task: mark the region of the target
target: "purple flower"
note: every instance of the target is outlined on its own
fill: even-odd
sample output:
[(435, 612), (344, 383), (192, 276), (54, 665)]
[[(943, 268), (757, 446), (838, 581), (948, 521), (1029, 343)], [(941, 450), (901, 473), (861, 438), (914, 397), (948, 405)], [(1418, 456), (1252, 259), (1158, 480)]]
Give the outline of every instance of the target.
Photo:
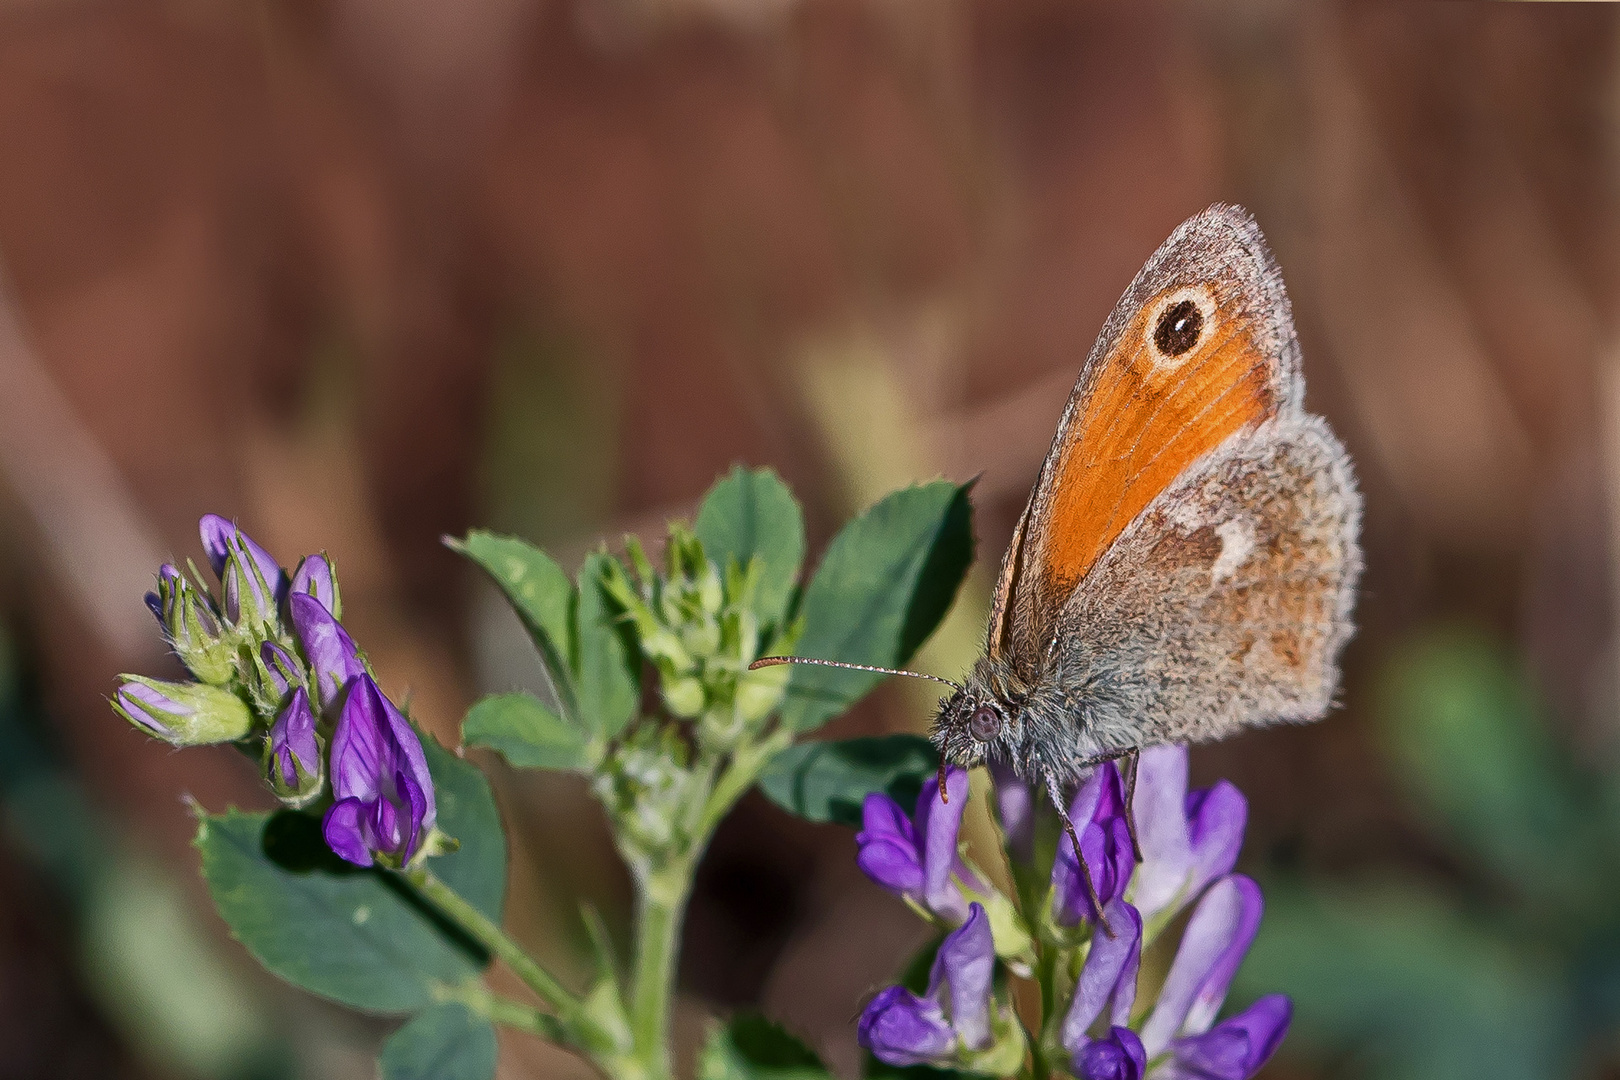
[(266, 681), (277, 703), (281, 702), (293, 687), (302, 687), (303, 675), (301, 666), (289, 651), (277, 643), (268, 640), (261, 643), (260, 656)]
[(366, 670), (353, 641), (341, 625), (318, 599), (306, 593), (295, 593), (289, 599), (288, 605), (294, 630), (314, 677), (315, 699), (323, 711), (331, 708), (352, 680), (365, 674)]
[(1212, 1027), (1236, 972), (1258, 929), (1264, 903), (1258, 886), (1248, 877), (1232, 873), (1210, 886), (1192, 914), (1153, 1011), (1141, 1030), (1142, 1041), (1150, 1057), (1169, 1056), (1153, 1070), (1155, 1079), (1210, 1078), (1214, 1080), (1246, 1080), (1262, 1067), (1284, 1037), (1291, 1015), (1291, 1004), (1282, 994), (1262, 998), (1244, 1012)]
[(1161, 914), (1168, 915), (1194, 899), (1212, 881), (1232, 871), (1242, 844), (1247, 815), (1247, 801), (1238, 789), (1224, 780), (1205, 790), (1187, 793), (1188, 753), (1184, 746), (1163, 746), (1142, 751), (1134, 800), (1135, 818), (1144, 861), (1136, 870), (1130, 898), (1148, 922)]
[(917, 904), (950, 923), (962, 923), (970, 910), (960, 882), (981, 893), (988, 891), (958, 853), (958, 834), (969, 791), (967, 771), (952, 767), (946, 775), (947, 802), (940, 799), (937, 777), (924, 782), (913, 819), (908, 820), (897, 802), (882, 792), (869, 794), (863, 804), (863, 830), (856, 836), (858, 866), (877, 884)]
[(242, 619), (244, 603), (248, 605), (250, 617), (262, 620), (273, 619), (288, 591), (289, 581), (287, 574), (269, 553), (229, 521), (217, 515), (208, 514), (199, 521), (199, 532), (205, 553), (224, 590), (223, 606), (227, 619), (234, 625)]
[[(1111, 761), (1100, 765), (1076, 792), (1070, 810), (1097, 896), (1104, 906), (1124, 893), (1136, 866), (1124, 809), (1124, 794), (1120, 774)], [(1053, 910), (1059, 924), (1073, 926), (1083, 919), (1095, 921), (1096, 914), (1071, 843), (1066, 837), (1060, 842), (1052, 874)]]
[(1139, 1037), (1129, 1027), (1113, 1026), (1106, 1036), (1089, 1042), (1072, 1060), (1077, 1080), (1141, 1080), (1146, 1068), (1146, 1053)]
[(988, 769), (993, 781), (998, 817), (1005, 839), (1005, 845), (1010, 856), (1019, 863), (1030, 864), (1034, 858), (1035, 805), (1033, 788), (1008, 766), (998, 762), (989, 762)]
[(1143, 924), (1140, 916), (1132, 906), (1117, 898), (1103, 905), (1114, 936), (1095, 934), (1076, 983), (1073, 1000), (1060, 1028), (1059, 1041), (1077, 1063), (1093, 1041), (1086, 1033), (1106, 1011), (1111, 1027), (1127, 1025), (1135, 1001), (1137, 977), (1140, 968)]
[(335, 570), (323, 553), (310, 555), (301, 560), (291, 579), (290, 595), (300, 594), (313, 596), (336, 618), (341, 619), (342, 611)]
[(417, 851), (436, 819), (433, 785), (419, 738), (403, 715), (383, 694), (369, 675), (361, 675), (347, 694), (332, 737), (329, 765), (335, 802), (324, 818), (323, 831), (330, 848), (345, 860), (364, 866), (378, 860), (390, 866), (404, 866)]
[(302, 686), (294, 688), (268, 732), (265, 760), (266, 778), (278, 796), (286, 800), (302, 801), (320, 790), (321, 783), (321, 755), (316, 733), (316, 718), (307, 694)]
[(935, 957), (926, 993), (920, 997), (897, 985), (878, 994), (863, 1012), (858, 1025), (858, 1042), (882, 1062), (899, 1067), (951, 1061), (957, 1053), (988, 1049), (992, 1041), (991, 994), (995, 955), (988, 915), (980, 904), (972, 903), (965, 922), (943, 940)]

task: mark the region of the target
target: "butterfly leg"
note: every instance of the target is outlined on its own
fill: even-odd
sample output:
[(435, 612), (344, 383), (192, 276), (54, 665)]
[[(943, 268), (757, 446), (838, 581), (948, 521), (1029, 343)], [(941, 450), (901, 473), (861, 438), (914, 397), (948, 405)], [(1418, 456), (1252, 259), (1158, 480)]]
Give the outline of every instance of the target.
[(1046, 787), (1072, 845), (1089, 900), (1098, 917), (1098, 923), (1110, 939), (1115, 936), (1103, 910), (1103, 906), (1098, 893), (1087, 862), (1083, 854), (1077, 832), (1063, 801), (1060, 787), (1053, 776), (1048, 774), (1046, 778)]
[(1129, 772), (1125, 784), (1124, 808), (1127, 827), (1132, 846), (1135, 861), (1138, 865), (1144, 861), (1142, 849), (1138, 837), (1134, 813), (1134, 797), (1140, 765), (1140, 750), (1133, 749), (1123, 756), (1129, 764)]

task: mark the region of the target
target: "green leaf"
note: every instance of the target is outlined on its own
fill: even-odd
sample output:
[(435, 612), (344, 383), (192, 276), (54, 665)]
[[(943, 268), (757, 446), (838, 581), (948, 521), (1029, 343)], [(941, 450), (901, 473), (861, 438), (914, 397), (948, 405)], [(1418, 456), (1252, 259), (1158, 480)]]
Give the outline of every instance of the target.
[(611, 557), (602, 551), (589, 555), (580, 569), (576, 632), (578, 645), (577, 674), (577, 696), (580, 718), (592, 737), (606, 741), (616, 736), (634, 716), (639, 700), (639, 656), (630, 638), (630, 628), (602, 582), (605, 564)]
[(584, 733), (576, 726), (563, 719), (538, 699), (526, 693), (510, 693), (485, 697), (474, 705), (463, 722), (463, 743), (467, 746), (481, 746), (496, 750), (514, 767), (566, 770), (589, 770), (591, 762)]
[(773, 802), (794, 814), (815, 822), (835, 822), (858, 827), (864, 798), (872, 792), (886, 792), (908, 810), (913, 806), (924, 781), (938, 769), (938, 754), (923, 736), (903, 734), (794, 745), (774, 758), (759, 779), (760, 788)]
[(489, 1080), (494, 1076), (497, 1059), (497, 1042), (493, 1027), (488, 1020), (475, 1016), (459, 1003), (446, 1002), (425, 1010), (395, 1032), (384, 1044), (378, 1061), (383, 1080)]
[[(343, 863), (324, 845), (318, 816), (286, 810), (272, 815), (230, 811), (201, 817), (195, 843), (202, 855), (202, 872), (216, 906), (235, 936), (267, 969), (300, 987), (358, 1009), (382, 1013), (413, 1012), (436, 1002), (440, 992), (478, 975), (489, 959), (478, 945), (462, 936), (396, 875)], [(439, 828), (460, 840), (460, 850), (431, 860), (435, 874), (498, 923), (505, 886), (505, 840), (489, 786), (477, 768), (445, 751), (430, 738), (422, 740), (435, 785)]]
[[(805, 591), (800, 610), (806, 624), (796, 652), (808, 657), (893, 667), (903, 665), (944, 617), (973, 558), (972, 514), (967, 487), (938, 481), (892, 493), (846, 526), (833, 541)], [(849, 707), (882, 680), (875, 674), (801, 665), (794, 669), (783, 711), (784, 719), (797, 730), (808, 732)]]
[(714, 1026), (700, 1055), (697, 1070), (698, 1080), (826, 1080), (830, 1074), (816, 1056), (802, 1041), (762, 1016), (746, 1014), (735, 1018), (727, 1024)]
[(712, 487), (699, 510), (694, 528), (708, 556), (723, 573), (729, 558), (735, 558), (739, 566), (746, 567), (750, 559), (757, 559), (762, 569), (753, 607), (762, 625), (778, 625), (787, 611), (804, 557), (806, 544), (802, 512), (793, 494), (771, 469), (750, 471), (736, 465), (730, 474)]
[(1341, 1061), (1352, 1054), (1357, 1074), (1377, 1080), (1420, 1080), (1431, 1077), (1468, 1077), (1477, 1080), (1545, 1080), (1574, 1075), (1581, 1041), (1576, 1028), (1580, 1011), (1571, 998), (1567, 976), (1536, 944), (1517, 942), (1515, 934), (1459, 913), (1434, 896), (1408, 886), (1359, 887), (1309, 892), (1275, 884), (1268, 888), (1265, 921), (1240, 973), (1233, 999), (1238, 1005), (1264, 993), (1285, 992), (1294, 998), (1294, 1026), (1282, 1051)]
[(570, 625), (574, 599), (574, 587), (557, 563), (547, 554), (524, 540), (474, 529), (464, 540), (446, 539), (446, 545), (476, 562), (500, 587), (528, 630), (565, 705), (573, 704), (572, 673), (569, 661), (575, 651)]
[(1573, 901), (1606, 911), (1611, 900), (1591, 856), (1605, 841), (1569, 761), (1554, 741), (1529, 680), (1508, 653), (1476, 630), (1450, 628), (1430, 631), (1400, 648), (1384, 674), (1378, 714), (1383, 742), (1396, 771), (1422, 808), (1446, 833), (1515, 887), (1564, 904)]

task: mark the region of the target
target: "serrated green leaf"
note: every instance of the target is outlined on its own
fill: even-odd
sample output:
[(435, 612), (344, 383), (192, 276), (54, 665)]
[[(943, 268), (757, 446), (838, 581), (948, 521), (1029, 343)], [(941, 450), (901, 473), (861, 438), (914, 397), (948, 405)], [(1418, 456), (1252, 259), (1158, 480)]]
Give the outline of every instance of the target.
[(494, 1028), (488, 1020), (475, 1016), (459, 1003), (445, 1002), (423, 1011), (393, 1034), (383, 1045), (378, 1064), (383, 1080), (490, 1080), (496, 1069), (498, 1048)]
[[(892, 493), (846, 526), (833, 541), (805, 591), (800, 608), (805, 627), (795, 652), (808, 657), (893, 667), (903, 665), (944, 617), (973, 558), (972, 514), (967, 487), (938, 481)], [(810, 731), (849, 707), (882, 680), (875, 674), (802, 665), (794, 669), (783, 711), (784, 719), (797, 730)]]
[(748, 470), (736, 465), (730, 474), (709, 489), (693, 526), (709, 557), (723, 573), (729, 557), (745, 568), (751, 559), (759, 560), (760, 574), (753, 607), (762, 625), (778, 625), (787, 611), (804, 558), (806, 542), (801, 508), (789, 489), (771, 469)]
[[(381, 1013), (409, 1013), (436, 1002), (437, 992), (475, 977), (488, 960), (479, 947), (457, 933), (395, 875), (345, 864), (324, 845), (318, 816), (289, 811), (268, 815), (230, 811), (201, 818), (195, 843), (202, 855), (202, 872), (216, 906), (236, 938), (270, 971), (300, 987), (358, 1009)], [(426, 738), (424, 748), (435, 785), (439, 828), (460, 840), (460, 850), (431, 860), (435, 874), (498, 923), (505, 886), (505, 841), (490, 788), (480, 772)]]
[(639, 656), (630, 639), (629, 626), (603, 583), (604, 563), (612, 557), (599, 551), (587, 557), (579, 572), (576, 632), (578, 646), (577, 671), (577, 696), (580, 718), (592, 738), (603, 740), (615, 738), (634, 715), (639, 701)]
[(529, 632), (566, 707), (571, 707), (574, 700), (572, 663), (575, 647), (571, 625), (575, 601), (574, 586), (552, 557), (524, 540), (475, 529), (463, 540), (446, 539), (448, 546), (476, 562), (501, 589)]
[(769, 799), (795, 815), (817, 822), (834, 822), (854, 826), (860, 825), (862, 804), (868, 793), (886, 792), (908, 810), (914, 805), (923, 782), (937, 770), (938, 754), (925, 737), (901, 733), (897, 735), (797, 744), (775, 757), (759, 779), (759, 786)]
[(498, 752), (514, 767), (566, 770), (587, 770), (592, 766), (585, 735), (576, 725), (565, 720), (536, 698), (526, 693), (509, 693), (484, 697), (470, 709), (463, 723), (463, 745), (488, 747)]
[(778, 1025), (758, 1015), (746, 1014), (735, 1018), (725, 1025), (714, 1025), (699, 1058), (697, 1080), (827, 1080), (829, 1073), (816, 1056), (803, 1042)]

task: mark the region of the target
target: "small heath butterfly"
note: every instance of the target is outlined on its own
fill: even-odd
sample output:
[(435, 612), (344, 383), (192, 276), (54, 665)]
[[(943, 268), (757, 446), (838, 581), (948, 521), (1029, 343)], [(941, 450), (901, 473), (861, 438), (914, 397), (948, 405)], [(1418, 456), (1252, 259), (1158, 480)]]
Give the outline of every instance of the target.
[(1128, 787), (1135, 788), (1135, 756), (1146, 746), (1214, 741), (1246, 727), (1318, 720), (1328, 709), (1338, 681), (1338, 655), (1352, 632), (1351, 616), (1362, 560), (1358, 541), (1361, 505), (1348, 454), (1322, 418), (1304, 412), (1300, 354), (1284, 284), (1256, 223), (1240, 208), (1217, 205), (1184, 222), (1150, 258), (1114, 308), (1082, 369), (1005, 557), (993, 598), (985, 654), (941, 708), (931, 734), (944, 764), (1004, 763), (1030, 783), (1043, 782), (1085, 866), (1063, 796), (1101, 761), (1128, 759)]

